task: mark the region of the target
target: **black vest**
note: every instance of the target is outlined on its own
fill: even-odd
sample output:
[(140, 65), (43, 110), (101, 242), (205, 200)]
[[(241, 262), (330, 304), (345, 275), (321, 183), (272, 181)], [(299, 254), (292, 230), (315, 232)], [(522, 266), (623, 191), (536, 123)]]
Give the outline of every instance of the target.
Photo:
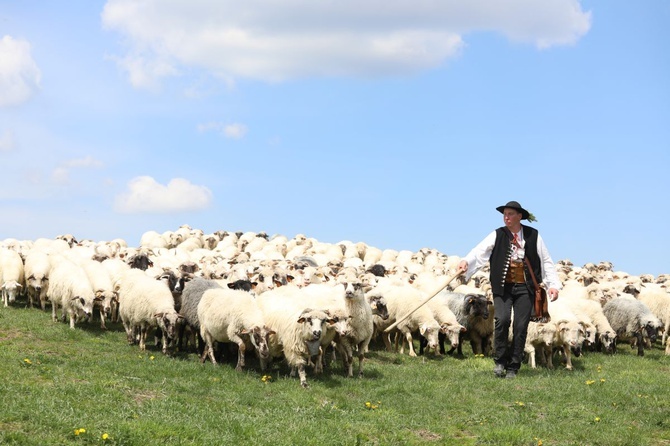
[[(511, 259), (511, 244), (512, 236), (511, 231), (505, 227), (496, 228), (496, 239), (490, 257), (490, 276), (492, 291), (493, 294), (502, 296), (504, 292), (505, 279)], [(537, 251), (537, 247), (538, 231), (531, 227), (522, 225), (523, 237), (525, 241), (525, 257), (529, 260), (538, 283), (542, 282), (541, 263)], [(532, 278), (524, 260), (524, 274), (526, 283), (530, 290), (534, 291), (534, 286)]]

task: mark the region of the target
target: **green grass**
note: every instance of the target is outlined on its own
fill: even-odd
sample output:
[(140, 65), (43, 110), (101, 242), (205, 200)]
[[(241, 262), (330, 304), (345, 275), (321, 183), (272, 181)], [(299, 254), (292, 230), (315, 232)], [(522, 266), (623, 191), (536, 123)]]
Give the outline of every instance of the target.
[(233, 362), (200, 364), (195, 353), (166, 357), (152, 344), (145, 353), (127, 343), (121, 326), (112, 324), (106, 333), (94, 323), (70, 330), (67, 324), (50, 322), (50, 314), (20, 306), (0, 309), (0, 444), (37, 445), (222, 445), (226, 444), (416, 445), (420, 444), (497, 445), (670, 445), (670, 360), (658, 346), (641, 358), (627, 347), (612, 356), (591, 352), (573, 360), (575, 371), (522, 368), (517, 380), (503, 380), (493, 377), (491, 358), (474, 357), (466, 345), (464, 358), (442, 357), (412, 358), (382, 351), (375, 344), (367, 357), (364, 379), (344, 379), (339, 362), (321, 376), (308, 375), (309, 389), (301, 388), (297, 378), (288, 378), (286, 366), (276, 362), (268, 373), (272, 379), (265, 383), (254, 359), (246, 372), (235, 372)]

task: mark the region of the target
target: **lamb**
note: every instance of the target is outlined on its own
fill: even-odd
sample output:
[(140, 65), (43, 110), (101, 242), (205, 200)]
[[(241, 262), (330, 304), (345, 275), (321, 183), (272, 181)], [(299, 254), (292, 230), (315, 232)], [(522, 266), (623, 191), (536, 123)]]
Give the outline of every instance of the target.
[[(375, 327), (379, 332), (383, 332), (397, 320), (405, 316), (419, 305), (425, 298), (425, 294), (420, 290), (410, 285), (390, 285), (382, 284), (369, 291), (370, 296), (380, 295), (386, 300), (389, 316), (385, 322), (378, 317), (374, 318)], [(417, 331), (427, 339), (428, 345), (433, 351), (437, 351), (438, 345), (438, 333), (441, 328), (428, 307), (422, 306), (415, 311), (403, 321), (398, 324), (396, 328), (406, 339), (409, 346), (409, 354), (412, 358), (417, 356), (413, 344), (412, 332)], [(388, 351), (392, 351), (389, 333), (383, 333), (383, 339)], [(404, 341), (400, 347), (400, 353), (404, 354)], [(396, 351), (398, 340), (396, 336)]]
[[(443, 299), (455, 315), (458, 322), (465, 327), (470, 339), (472, 350), (475, 355), (483, 354), (489, 356), (492, 347), (493, 331), (493, 318), (489, 317), (492, 309), (488, 308), (493, 305), (485, 296), (481, 294), (449, 292), (445, 290), (440, 292), (434, 299)], [(462, 342), (465, 331), (463, 332), (457, 348), (458, 355), (462, 356)], [(453, 347), (447, 354), (453, 354), (454, 350)]]
[[(528, 357), (528, 363), (531, 368), (536, 368), (536, 351), (544, 351), (552, 347), (557, 334), (558, 327), (556, 323), (551, 321), (542, 323), (530, 321), (528, 327), (526, 341), (524, 350)], [(510, 342), (511, 340), (511, 332), (510, 334)]]
[(334, 322), (325, 312), (303, 307), (283, 294), (284, 286), (275, 290), (264, 293), (257, 297), (257, 301), (261, 309), (266, 325), (276, 334), (269, 336), (271, 356), (278, 356), (283, 353), (291, 369), (291, 376), (295, 376), (296, 369), (299, 376), (300, 384), (304, 389), (308, 387), (305, 367), (309, 358), (318, 355), (320, 349), (321, 339), (326, 330), (326, 324)]
[(65, 321), (66, 315), (69, 316), (70, 328), (74, 329), (76, 321), (83, 319), (88, 320), (92, 314), (95, 298), (92, 286), (85, 271), (77, 264), (60, 255), (52, 255), (51, 259), (52, 267), (49, 273), (49, 284), (47, 295), (52, 305), (52, 318), (54, 322), (58, 322), (58, 306), (62, 307), (62, 320)]
[(23, 287), (24, 279), (24, 268), (23, 261), (19, 253), (13, 250), (2, 248), (0, 251), (0, 283), (2, 291), (4, 306), (7, 307), (9, 303), (15, 302), (19, 290)]
[(167, 355), (169, 340), (175, 338), (175, 329), (181, 318), (175, 309), (173, 297), (167, 285), (163, 282), (150, 277), (138, 270), (130, 269), (121, 280), (121, 285), (119, 291), (119, 313), (130, 344), (135, 344), (135, 331), (139, 328), (139, 347), (142, 351), (146, 350), (146, 343), (147, 333), (150, 327), (159, 327), (162, 333), (162, 352)]
[(200, 333), (206, 344), (205, 350), (200, 358), (203, 363), (208, 355), (214, 365), (216, 363), (213, 346), (214, 342), (235, 342), (238, 347), (238, 359), (236, 367), (236, 371), (242, 371), (245, 365), (246, 342), (250, 342), (260, 360), (261, 370), (265, 370), (269, 357), (269, 336), (276, 333), (265, 326), (262, 313), (253, 296), (245, 291), (217, 288), (213, 288), (204, 292), (197, 308), (197, 313), (200, 326)]
[(603, 308), (603, 312), (620, 339), (633, 338), (637, 341), (637, 356), (644, 356), (644, 344), (643, 339), (645, 335), (650, 339), (652, 343), (656, 340), (658, 330), (661, 326), (659, 319), (653, 314), (647, 305), (643, 302), (631, 297), (618, 297), (609, 301)]

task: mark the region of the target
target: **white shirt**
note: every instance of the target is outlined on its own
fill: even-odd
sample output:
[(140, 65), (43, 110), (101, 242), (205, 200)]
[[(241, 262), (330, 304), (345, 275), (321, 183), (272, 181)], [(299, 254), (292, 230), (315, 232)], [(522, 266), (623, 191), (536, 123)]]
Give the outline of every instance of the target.
[[(489, 261), (496, 238), (496, 230), (489, 234), (464, 257), (468, 265), (468, 269), (466, 273), (466, 281), (468, 281), (473, 274), (481, 268)], [(541, 266), (542, 274), (542, 281), (545, 285), (547, 289), (552, 288), (559, 290), (562, 288), (554, 263), (550, 255), (542, 238), (538, 232), (537, 247), (537, 251)], [(518, 234), (521, 246), (525, 246), (525, 242), (522, 229)]]

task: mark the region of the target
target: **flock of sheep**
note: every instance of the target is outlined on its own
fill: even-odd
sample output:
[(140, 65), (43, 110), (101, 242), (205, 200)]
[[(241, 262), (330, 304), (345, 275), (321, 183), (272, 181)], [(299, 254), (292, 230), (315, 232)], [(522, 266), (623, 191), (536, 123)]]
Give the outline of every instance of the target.
[[(467, 284), (460, 275), (424, 305), (425, 299), (443, 287), (446, 278), (453, 278), (460, 258), (425, 248), (417, 252), (386, 250), (348, 241), (333, 244), (298, 235), (290, 239), (281, 235), (270, 237), (264, 233), (219, 231), (209, 234), (185, 225), (174, 231), (144, 233), (138, 247), (129, 247), (125, 241), (78, 241), (71, 235), (32, 241), (4, 240), (0, 249), (0, 282), (4, 306), (16, 305), (19, 297), (30, 307), (51, 308), (53, 322), (69, 320), (70, 328), (99, 317), (101, 327), (121, 320), (129, 342), (144, 350), (151, 331), (165, 354), (175, 351), (197, 351), (201, 361), (217, 362), (222, 351), (237, 351), (236, 370), (244, 370), (247, 353), (256, 355), (261, 370), (266, 370), (273, 359), (282, 358), (307, 388), (307, 370), (323, 374), (324, 366), (338, 356), (347, 376), (362, 376), (366, 352), (372, 339), (380, 336), (387, 349), (416, 356), (414, 340), (418, 335), (421, 354), (445, 354), (445, 341), (451, 353), (461, 354), (462, 341), (469, 338), (474, 354), (491, 354), (494, 324), (492, 298), (486, 268), (473, 276)], [(584, 347), (614, 353), (618, 342), (629, 340), (640, 356), (660, 338), (666, 354), (670, 354), (670, 295), (664, 286), (670, 276), (632, 276), (614, 270), (608, 261), (576, 267), (566, 260), (555, 263), (564, 287), (558, 300), (549, 304), (551, 322), (530, 324), (526, 344), (529, 366), (536, 367), (538, 362), (552, 368), (555, 355), (571, 370), (573, 354), (579, 355)], [(359, 360), (354, 374), (354, 357)]]

